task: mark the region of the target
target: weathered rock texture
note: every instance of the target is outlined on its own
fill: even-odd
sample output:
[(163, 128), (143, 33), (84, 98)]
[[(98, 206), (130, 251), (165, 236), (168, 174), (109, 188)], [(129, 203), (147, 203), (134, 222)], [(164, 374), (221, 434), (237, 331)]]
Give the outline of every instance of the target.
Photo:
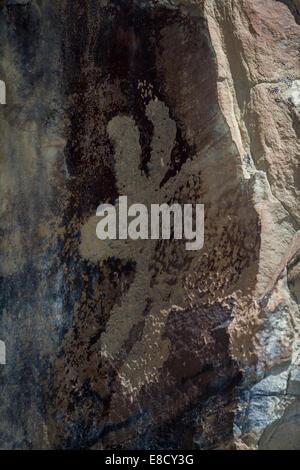
[[(299, 0), (250, 0), (22, 0), (1, 2), (0, 32), (1, 42), (0, 76), (7, 88), (6, 105), (1, 105), (1, 279), (2, 303), (0, 338), (6, 365), (1, 365), (0, 446), (5, 449), (300, 449), (300, 349), (299, 326), (300, 275), (300, 173), (299, 169), (300, 51)], [(96, 209), (101, 202), (115, 203), (124, 193), (132, 203), (205, 203), (205, 247), (200, 251), (188, 252), (180, 241), (100, 242), (96, 237)]]

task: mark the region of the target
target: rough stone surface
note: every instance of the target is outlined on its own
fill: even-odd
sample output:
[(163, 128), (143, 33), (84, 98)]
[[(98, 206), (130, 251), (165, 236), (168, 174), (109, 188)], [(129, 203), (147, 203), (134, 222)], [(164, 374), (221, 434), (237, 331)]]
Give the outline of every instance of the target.
[[(0, 79), (6, 83), (6, 105), (0, 105), (1, 225), (1, 302), (0, 345), (5, 345), (5, 364), (0, 365), (0, 449), (300, 449), (300, 340), (299, 336), (300, 260), (300, 183), (299, 154), (300, 33), (298, 0), (71, 0), (3, 1), (0, 12)], [(118, 204), (119, 195), (128, 195), (129, 203), (205, 203), (205, 242), (202, 251), (186, 252), (184, 241), (101, 242), (96, 238), (97, 208), (103, 202)]]

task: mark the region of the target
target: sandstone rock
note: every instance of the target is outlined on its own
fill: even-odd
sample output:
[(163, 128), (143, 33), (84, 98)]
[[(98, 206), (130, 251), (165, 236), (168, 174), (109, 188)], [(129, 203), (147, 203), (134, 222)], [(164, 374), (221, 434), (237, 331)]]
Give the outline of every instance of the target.
[(298, 369), (294, 369), (293, 371), (292, 369), (289, 379), (288, 387), (287, 389), (288, 393), (295, 395), (300, 395), (300, 370)]
[[(298, 374), (300, 361), (299, 308), (300, 205), (299, 132), (300, 33), (298, 0), (155, 0), (45, 1), (41, 3), (25, 1), (5, 1), (0, 13), (0, 79), (6, 83), (6, 105), (0, 105), (1, 173), (1, 257), (2, 307), (0, 337), (10, 354), (1, 368), (0, 448), (10, 449), (300, 449)], [(132, 203), (205, 203), (205, 244), (199, 252), (186, 252), (184, 243), (168, 240), (101, 242), (96, 238), (96, 208), (103, 202), (117, 204), (124, 191)]]

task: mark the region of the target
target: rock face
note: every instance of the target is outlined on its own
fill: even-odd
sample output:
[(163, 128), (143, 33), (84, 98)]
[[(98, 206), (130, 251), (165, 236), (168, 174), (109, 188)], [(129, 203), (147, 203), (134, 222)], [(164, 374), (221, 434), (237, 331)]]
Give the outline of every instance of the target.
[[(1, 45), (0, 78), (6, 85), (6, 105), (0, 105), (1, 165), (1, 257), (0, 448), (11, 449), (300, 449), (300, 231), (299, 111), (300, 107), (300, 33), (298, 0), (85, 0), (6, 1), (1, 5), (0, 28)], [(205, 205), (205, 243), (201, 251), (186, 251), (184, 241), (164, 240), (101, 242), (96, 238), (96, 208), (103, 202), (117, 204), (120, 195), (127, 195), (130, 203), (197, 203)]]

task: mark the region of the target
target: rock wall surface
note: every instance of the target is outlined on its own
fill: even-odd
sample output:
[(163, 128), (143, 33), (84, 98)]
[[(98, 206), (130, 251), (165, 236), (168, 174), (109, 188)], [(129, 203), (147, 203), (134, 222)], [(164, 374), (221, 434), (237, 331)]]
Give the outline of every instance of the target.
[[(299, 168), (300, 54), (299, 0), (8, 0), (1, 2), (0, 27), (0, 79), (6, 83), (6, 105), (0, 105), (1, 211), (0, 448), (10, 449), (300, 449), (300, 231), (300, 172)], [(101, 202), (114, 203), (125, 193), (130, 203), (205, 203), (205, 244), (201, 251), (186, 251), (184, 241), (164, 240), (101, 242), (96, 238), (96, 209)]]

